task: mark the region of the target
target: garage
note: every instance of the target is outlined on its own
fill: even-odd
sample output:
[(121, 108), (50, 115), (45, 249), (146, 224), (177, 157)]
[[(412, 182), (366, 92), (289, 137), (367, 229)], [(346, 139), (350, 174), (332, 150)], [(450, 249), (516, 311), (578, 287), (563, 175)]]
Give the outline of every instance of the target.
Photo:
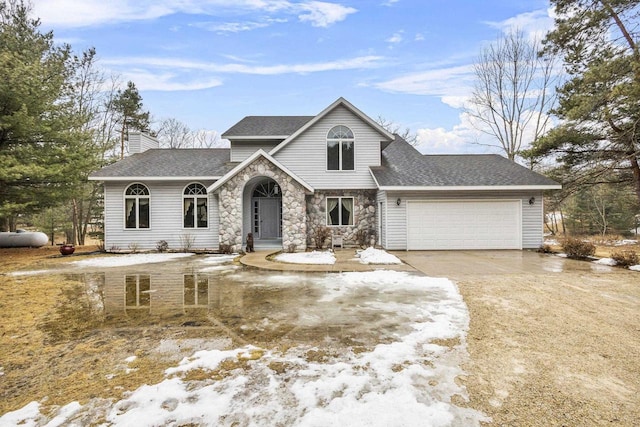
[(522, 249), (521, 200), (474, 200), (472, 201), (407, 201), (407, 249), (412, 250), (514, 249)]

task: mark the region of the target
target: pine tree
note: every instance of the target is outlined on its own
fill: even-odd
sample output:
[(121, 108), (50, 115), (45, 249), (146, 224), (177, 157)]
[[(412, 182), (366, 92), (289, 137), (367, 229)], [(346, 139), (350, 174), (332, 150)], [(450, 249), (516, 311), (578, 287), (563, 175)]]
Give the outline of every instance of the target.
[(14, 228), (16, 215), (41, 210), (52, 205), (63, 195), (70, 182), (68, 174), (73, 174), (75, 170), (69, 166), (83, 153), (73, 153), (72, 146), (82, 137), (74, 131), (75, 127), (67, 105), (63, 98), (72, 69), (71, 49), (68, 45), (56, 46), (53, 40), (53, 32), (43, 33), (39, 31), (40, 21), (29, 17), (30, 7), (23, 1), (4, 1), (0, 2), (0, 103), (0, 218), (3, 229)]
[(125, 90), (119, 90), (114, 101), (114, 108), (119, 117), (120, 131), (121, 150), (120, 157), (124, 159), (125, 145), (125, 140), (130, 130), (148, 131), (150, 123), (150, 117), (149, 112), (143, 110), (142, 98), (133, 82), (129, 81)]

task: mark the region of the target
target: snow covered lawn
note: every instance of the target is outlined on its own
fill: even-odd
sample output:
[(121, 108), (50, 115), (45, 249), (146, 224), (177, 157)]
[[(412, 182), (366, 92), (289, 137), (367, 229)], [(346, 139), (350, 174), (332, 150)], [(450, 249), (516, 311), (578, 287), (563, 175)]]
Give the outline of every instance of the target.
[(117, 255), (94, 257), (69, 263), (77, 267), (119, 267), (151, 263), (160, 263), (174, 260), (191, 256), (194, 254), (192, 253), (142, 253), (138, 254)]
[(340, 317), (351, 310), (362, 310), (364, 323), (381, 319), (395, 322), (394, 333), (376, 344), (352, 347), (331, 341), (319, 347), (303, 344), (262, 348), (250, 345), (224, 350), (199, 350), (164, 372), (165, 380), (125, 393), (120, 401), (113, 402), (97, 399), (81, 404), (72, 401), (52, 413), (38, 402), (32, 402), (21, 409), (1, 416), (0, 425), (80, 425), (88, 422), (119, 426), (194, 425), (249, 426), (447, 426), (453, 425), (478, 426), (487, 417), (474, 410), (457, 406), (452, 401), (466, 400), (466, 391), (454, 379), (464, 374), (460, 366), (467, 359), (466, 340), (469, 318), (467, 309), (455, 285), (447, 279), (427, 277), (411, 273), (384, 270), (373, 272), (331, 274), (318, 277), (313, 289), (325, 290), (315, 298), (315, 306), (300, 308), (300, 327), (325, 324), (327, 317), (340, 324)]
[(278, 254), (275, 258), (276, 261), (288, 263), (303, 264), (332, 265), (336, 263), (336, 259), (333, 253), (328, 251), (314, 251), (310, 252), (288, 253)]

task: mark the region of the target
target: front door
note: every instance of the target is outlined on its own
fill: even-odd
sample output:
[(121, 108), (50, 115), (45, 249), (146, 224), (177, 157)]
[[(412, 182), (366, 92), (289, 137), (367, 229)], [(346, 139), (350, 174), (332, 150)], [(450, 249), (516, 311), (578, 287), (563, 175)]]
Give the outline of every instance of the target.
[(274, 239), (279, 237), (280, 219), (280, 208), (281, 198), (259, 198), (260, 238), (263, 239)]

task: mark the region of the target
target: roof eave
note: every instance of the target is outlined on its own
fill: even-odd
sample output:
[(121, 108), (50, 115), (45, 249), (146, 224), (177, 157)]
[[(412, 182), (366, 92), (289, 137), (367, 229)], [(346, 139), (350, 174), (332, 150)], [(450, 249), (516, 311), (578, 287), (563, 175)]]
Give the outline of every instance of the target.
[(391, 141), (395, 139), (392, 133), (391, 133), (385, 129), (368, 116), (361, 111), (348, 101), (342, 97), (339, 98), (321, 112), (306, 123), (295, 132), (275, 147), (269, 152), (270, 155), (274, 155), (281, 149), (287, 145), (293, 140), (323, 118), (330, 112), (340, 105), (344, 106), (367, 123), (381, 134)]
[(261, 156), (263, 157), (280, 169), (292, 178), (308, 191), (314, 193), (314, 188), (312, 187), (283, 165), (263, 150), (259, 149), (246, 159), (235, 167), (230, 171), (207, 188), (207, 192), (213, 192), (220, 188), (220, 187), (248, 165)]
[(548, 185), (494, 185), (472, 186), (387, 186), (383, 185), (378, 187), (380, 190), (389, 191), (491, 191), (507, 191), (511, 190), (520, 191), (558, 190), (563, 188), (560, 184)]
[(157, 176), (123, 176), (111, 177), (89, 176), (87, 180), (94, 181), (112, 181), (110, 182), (119, 181), (177, 181), (200, 180), (218, 180), (223, 176), (179, 176), (175, 177)]
[(230, 141), (239, 140), (283, 140), (289, 137), (289, 135), (271, 135), (249, 136), (245, 135), (241, 136), (234, 136), (222, 135), (221, 138), (226, 139)]

